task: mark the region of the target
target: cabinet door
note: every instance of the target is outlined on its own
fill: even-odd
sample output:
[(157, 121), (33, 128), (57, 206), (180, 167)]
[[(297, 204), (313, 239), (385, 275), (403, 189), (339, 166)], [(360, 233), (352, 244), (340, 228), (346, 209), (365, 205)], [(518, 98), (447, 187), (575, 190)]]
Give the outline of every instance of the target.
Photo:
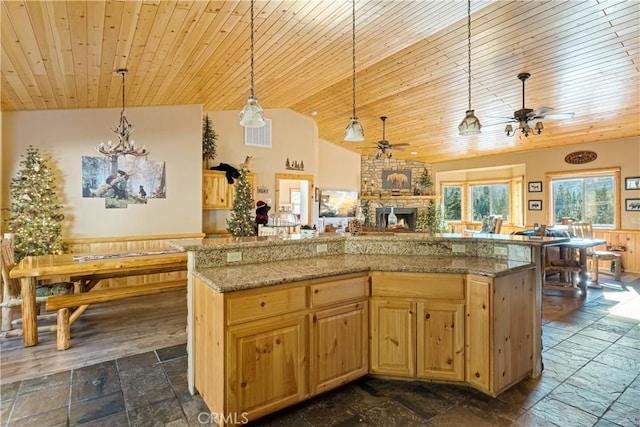
[(311, 315), (311, 349), (310, 367), (311, 393), (316, 394), (346, 383), (356, 378), (366, 375), (368, 371), (368, 318), (367, 301), (361, 301), (336, 308), (323, 310)]
[(476, 276), (469, 276), (467, 287), (467, 300), (466, 304), (467, 316), (465, 322), (466, 345), (465, 354), (465, 378), (466, 382), (488, 393), (493, 387), (490, 350), (492, 337), (491, 330), (491, 278)]
[(231, 328), (227, 336), (229, 349), (227, 367), (228, 382), (227, 387), (228, 402), (227, 413), (246, 413), (251, 420), (302, 400), (306, 392), (306, 371), (305, 316), (299, 316), (293, 318), (269, 323), (262, 321), (238, 326)]
[(203, 209), (228, 209), (231, 204), (229, 197), (229, 192), (232, 187), (228, 184), (225, 173), (216, 171), (203, 171), (203, 185), (202, 189), (203, 193)]
[(437, 302), (417, 302), (417, 376), (433, 379), (456, 380), (460, 381), (464, 380), (464, 304)]
[(411, 377), (415, 376), (415, 348), (416, 344), (415, 321), (415, 308), (413, 302), (398, 300), (372, 298), (371, 303), (371, 315), (370, 319), (371, 339), (371, 372), (375, 373)]

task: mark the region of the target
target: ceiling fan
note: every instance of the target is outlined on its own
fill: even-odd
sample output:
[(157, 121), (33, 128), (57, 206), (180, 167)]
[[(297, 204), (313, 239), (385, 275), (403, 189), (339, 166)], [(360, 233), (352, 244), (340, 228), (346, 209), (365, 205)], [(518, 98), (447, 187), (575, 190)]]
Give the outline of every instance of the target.
[(378, 150), (375, 155), (375, 159), (379, 159), (384, 156), (390, 159), (392, 156), (394, 148), (402, 151), (411, 144), (405, 143), (391, 145), (387, 139), (386, 141), (386, 124), (387, 116), (381, 116), (380, 118), (382, 122), (382, 139), (379, 141), (377, 143)]
[[(569, 119), (574, 117), (576, 113), (550, 114), (545, 114), (554, 108), (546, 107), (542, 107), (536, 110), (529, 109), (525, 107), (525, 82), (532, 75), (529, 73), (521, 73), (517, 76), (522, 82), (522, 109), (515, 111), (513, 117), (507, 118), (509, 120), (505, 130), (506, 136), (512, 136), (517, 133), (517, 129), (521, 130), (526, 138), (531, 134), (541, 134), (544, 127), (542, 122), (533, 122), (537, 120), (550, 119)], [(514, 130), (513, 126), (509, 123), (518, 123), (518, 128)]]

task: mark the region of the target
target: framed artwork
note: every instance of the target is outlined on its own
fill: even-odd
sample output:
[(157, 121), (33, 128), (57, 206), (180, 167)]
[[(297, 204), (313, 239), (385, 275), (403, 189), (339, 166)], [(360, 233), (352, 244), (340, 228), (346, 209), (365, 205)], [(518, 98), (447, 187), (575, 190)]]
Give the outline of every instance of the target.
[(385, 189), (399, 190), (406, 189), (411, 189), (411, 170), (382, 170), (382, 188)]
[(625, 190), (639, 190), (640, 188), (640, 177), (629, 177), (625, 178)]
[(529, 200), (528, 205), (528, 209), (531, 210), (538, 210), (538, 211), (542, 210), (542, 200)]
[(542, 182), (540, 181), (532, 181), (528, 183), (528, 191), (531, 192), (542, 192)]
[(636, 211), (640, 212), (640, 198), (635, 198), (633, 199), (625, 199), (625, 210), (628, 211)]

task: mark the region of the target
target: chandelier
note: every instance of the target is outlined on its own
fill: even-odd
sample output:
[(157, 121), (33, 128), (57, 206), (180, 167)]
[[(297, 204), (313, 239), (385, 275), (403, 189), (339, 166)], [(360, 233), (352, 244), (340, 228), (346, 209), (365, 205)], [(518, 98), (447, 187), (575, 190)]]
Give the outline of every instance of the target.
[(350, 121), (345, 130), (344, 141), (351, 142), (358, 142), (364, 140), (364, 132), (362, 126), (359, 122), (356, 115), (356, 62), (355, 55), (356, 49), (355, 26), (355, 0), (353, 0), (352, 5), (352, 114)]
[(149, 153), (144, 145), (140, 146), (136, 145), (135, 141), (129, 139), (134, 130), (134, 126), (129, 123), (126, 116), (125, 107), (125, 77), (128, 71), (125, 69), (118, 69), (116, 73), (122, 76), (122, 107), (119, 125), (110, 129), (118, 136), (118, 141), (114, 144), (110, 139), (106, 144), (102, 142), (94, 148), (107, 157), (116, 157), (124, 155), (145, 156)]
[(250, 96), (247, 101), (247, 105), (242, 110), (240, 114), (240, 125), (247, 128), (256, 128), (265, 126), (264, 116), (264, 112), (257, 99), (254, 94), (254, 0), (251, 0), (250, 31), (251, 29), (250, 54)]
[(480, 134), (481, 132), (480, 128), (482, 127), (478, 119), (474, 114), (474, 111), (471, 107), (471, 0), (468, 0), (468, 20), (467, 24), (468, 30), (468, 102), (468, 107), (463, 120), (458, 127), (460, 135), (471, 135)]

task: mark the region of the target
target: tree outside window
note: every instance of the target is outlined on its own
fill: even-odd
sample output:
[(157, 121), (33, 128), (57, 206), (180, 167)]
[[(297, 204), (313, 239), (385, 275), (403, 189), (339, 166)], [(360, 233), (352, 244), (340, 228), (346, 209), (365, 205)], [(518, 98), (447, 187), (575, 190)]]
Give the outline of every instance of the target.
[(509, 184), (505, 183), (498, 184), (490, 184), (474, 185), (470, 186), (471, 198), (471, 203), (472, 221), (481, 221), (483, 217), (490, 215), (502, 215), (504, 221), (509, 222), (509, 208), (510, 204), (509, 197)]
[(443, 190), (444, 216), (449, 221), (462, 221), (462, 187), (458, 185), (444, 185)]
[(562, 218), (571, 218), (575, 220), (590, 220), (594, 226), (613, 227), (615, 223), (615, 191), (616, 185), (614, 176), (593, 176), (589, 177), (577, 177), (553, 179), (551, 187), (552, 191), (551, 197), (553, 205), (554, 220), (557, 224), (562, 222)]

